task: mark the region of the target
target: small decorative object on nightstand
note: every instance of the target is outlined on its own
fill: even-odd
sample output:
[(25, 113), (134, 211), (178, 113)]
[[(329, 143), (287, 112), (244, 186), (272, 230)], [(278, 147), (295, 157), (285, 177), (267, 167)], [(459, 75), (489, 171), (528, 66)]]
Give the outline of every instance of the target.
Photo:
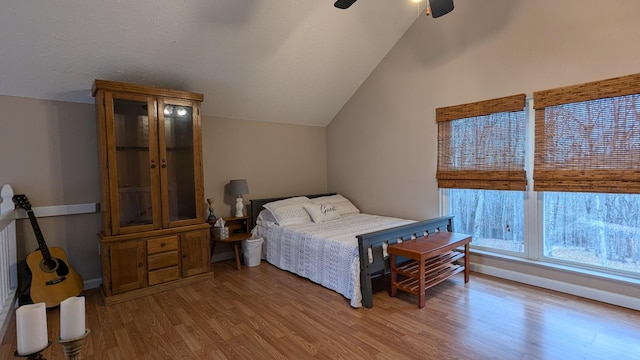
[(206, 200), (209, 206), (209, 215), (207, 219), (209, 221), (214, 221), (216, 220), (216, 216), (214, 214), (214, 198), (207, 198)]
[(236, 203), (236, 210), (235, 217), (241, 217), (244, 215), (243, 210), (244, 205), (243, 204), (243, 200), (242, 195), (249, 193), (247, 181), (246, 179), (240, 179), (236, 180), (230, 180), (230, 194), (237, 196)]

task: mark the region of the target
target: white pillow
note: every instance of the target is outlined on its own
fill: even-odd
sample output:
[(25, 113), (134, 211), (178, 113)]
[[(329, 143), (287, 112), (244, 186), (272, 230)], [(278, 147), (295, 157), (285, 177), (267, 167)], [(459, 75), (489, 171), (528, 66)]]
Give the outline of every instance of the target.
[(265, 209), (265, 210), (260, 211), (260, 212), (256, 220), (257, 223), (266, 222), (276, 223), (276, 219), (274, 217), (271, 212)]
[(324, 204), (331, 205), (335, 206), (336, 210), (340, 215), (344, 215), (354, 213), (358, 213), (361, 211), (347, 199), (341, 195), (337, 194), (338, 195), (333, 195), (320, 197), (311, 199), (315, 204)]
[(314, 204), (306, 204), (302, 207), (308, 212), (312, 219), (314, 223), (320, 223), (331, 220), (336, 219), (341, 217), (334, 205), (328, 204), (320, 204), (322, 205)]
[(271, 202), (263, 205), (264, 208), (270, 211), (278, 224), (282, 226), (300, 224), (312, 222), (307, 212), (303, 207), (304, 204), (313, 204), (309, 198), (303, 196), (301, 197), (297, 197)]

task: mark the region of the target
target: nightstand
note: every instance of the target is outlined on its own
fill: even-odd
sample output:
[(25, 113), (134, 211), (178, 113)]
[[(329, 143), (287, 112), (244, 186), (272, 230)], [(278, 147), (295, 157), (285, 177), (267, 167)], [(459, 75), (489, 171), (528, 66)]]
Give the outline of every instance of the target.
[(224, 217), (225, 226), (229, 228), (229, 237), (225, 239), (218, 239), (214, 238), (214, 232), (213, 227), (214, 221), (208, 222), (212, 225), (211, 232), (211, 253), (210, 255), (212, 258), (216, 242), (227, 243), (232, 243), (234, 248), (237, 269), (240, 270), (241, 268), (239, 242), (250, 238), (251, 234), (249, 231), (248, 216), (244, 216), (240, 217)]

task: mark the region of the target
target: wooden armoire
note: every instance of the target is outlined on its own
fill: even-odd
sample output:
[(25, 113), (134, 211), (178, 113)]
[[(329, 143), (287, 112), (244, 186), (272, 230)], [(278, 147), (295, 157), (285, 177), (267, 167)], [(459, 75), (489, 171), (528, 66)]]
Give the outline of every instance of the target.
[(200, 104), (203, 100), (202, 94), (96, 79), (92, 91), (96, 101), (96, 106), (100, 172), (101, 176), (103, 229), (99, 234), (103, 280), (102, 288), (107, 304), (126, 300), (211, 278), (209, 251), (209, 225), (206, 221), (204, 201)]

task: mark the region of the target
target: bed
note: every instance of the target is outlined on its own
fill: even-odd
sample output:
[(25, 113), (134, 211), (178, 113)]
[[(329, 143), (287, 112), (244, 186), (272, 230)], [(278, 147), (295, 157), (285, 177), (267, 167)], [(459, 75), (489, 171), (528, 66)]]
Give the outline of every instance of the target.
[(387, 274), (389, 269), (386, 247), (399, 241), (406, 240), (438, 231), (453, 231), (453, 216), (443, 217), (418, 222), (411, 220), (367, 214), (363, 214), (347, 199), (339, 194), (329, 193), (323, 194), (283, 197), (251, 200), (251, 220), (253, 236), (264, 238), (263, 255), (266, 261), (279, 268), (299, 275), (341, 294), (350, 301), (350, 305), (355, 308), (362, 307), (371, 308), (373, 304), (373, 279)]

